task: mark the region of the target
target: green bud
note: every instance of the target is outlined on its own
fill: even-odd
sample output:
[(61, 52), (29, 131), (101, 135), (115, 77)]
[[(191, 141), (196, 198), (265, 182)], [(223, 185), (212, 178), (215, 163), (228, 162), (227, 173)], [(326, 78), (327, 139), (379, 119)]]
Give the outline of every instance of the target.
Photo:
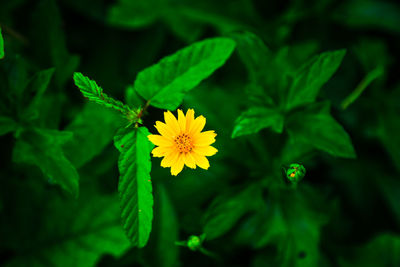
[(190, 236), (187, 242), (187, 247), (193, 251), (195, 251), (199, 249), (201, 247), (202, 241), (200, 237), (193, 235), (191, 236)]
[(306, 170), (303, 165), (297, 164), (291, 164), (288, 169), (287, 168), (286, 175), (287, 179), (293, 183), (297, 183), (298, 182), (305, 176), (306, 172)]

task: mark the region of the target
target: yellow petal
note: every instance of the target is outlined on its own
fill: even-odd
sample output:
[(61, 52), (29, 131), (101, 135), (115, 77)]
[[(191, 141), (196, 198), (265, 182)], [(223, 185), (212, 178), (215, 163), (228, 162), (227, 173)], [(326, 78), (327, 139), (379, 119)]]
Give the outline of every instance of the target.
[(196, 135), (193, 137), (195, 146), (208, 146), (215, 142), (215, 137), (217, 134), (213, 131), (206, 131)]
[(201, 115), (202, 116), (197, 117), (193, 122), (189, 131), (189, 134), (194, 135), (200, 133), (203, 129), (205, 125), (206, 121), (205, 117)]
[(155, 127), (160, 134), (165, 137), (169, 139), (173, 139), (174, 137), (174, 133), (166, 124), (159, 121), (156, 121), (156, 123)]
[(167, 167), (171, 167), (177, 160), (179, 155), (179, 153), (175, 151), (172, 151), (172, 152), (165, 156), (161, 162), (161, 166), (165, 168)]
[(161, 157), (165, 156), (171, 152), (171, 148), (169, 147), (156, 147), (151, 151), (153, 152), (151, 152), (154, 157)]
[(149, 135), (148, 138), (154, 145), (159, 146), (169, 147), (173, 145), (172, 141), (163, 136), (159, 135)]
[(169, 127), (174, 134), (175, 135), (181, 134), (180, 133), (180, 128), (177, 120), (175, 116), (169, 111), (165, 112), (164, 111), (164, 116), (165, 122), (167, 126), (168, 127)]
[(181, 132), (185, 132), (186, 130), (186, 119), (184, 113), (183, 114), (182, 110), (178, 109), (178, 123), (180, 127)]
[(208, 159), (204, 156), (200, 155), (196, 153), (192, 153), (192, 155), (194, 158), (196, 162), (196, 163), (199, 167), (207, 170), (210, 167)]
[(186, 131), (189, 132), (190, 128), (193, 123), (194, 119), (194, 110), (192, 109), (188, 109), (186, 115)]
[(218, 151), (217, 149), (211, 146), (203, 146), (199, 147), (195, 147), (192, 151), (200, 155), (207, 156), (211, 156), (215, 155)]
[(180, 153), (177, 160), (172, 164), (171, 169), (171, 173), (174, 177), (175, 176), (181, 172), (184, 166), (184, 154), (182, 153)]
[(195, 160), (191, 154), (192, 153), (186, 153), (184, 158), (185, 162), (185, 165), (193, 169), (197, 168), (196, 167), (196, 163)]

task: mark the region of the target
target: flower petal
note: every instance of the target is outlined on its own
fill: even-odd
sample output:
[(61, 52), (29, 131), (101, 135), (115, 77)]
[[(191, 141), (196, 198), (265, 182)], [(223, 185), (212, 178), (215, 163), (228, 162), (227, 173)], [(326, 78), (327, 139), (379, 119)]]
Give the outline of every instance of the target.
[(179, 153), (175, 151), (172, 151), (172, 152), (165, 156), (161, 162), (161, 166), (165, 168), (167, 167), (171, 167), (177, 160), (179, 155)]
[(206, 121), (205, 117), (201, 115), (200, 116), (196, 118), (193, 122), (189, 131), (189, 134), (194, 135), (200, 133), (203, 129), (205, 125)]
[(180, 128), (177, 120), (175, 116), (169, 111), (165, 112), (164, 111), (164, 116), (165, 122), (168, 128), (170, 128), (172, 132), (176, 135), (180, 134)]
[(186, 115), (186, 131), (189, 132), (190, 128), (193, 123), (194, 119), (194, 110), (192, 109), (188, 109)]
[(211, 156), (215, 155), (218, 151), (217, 149), (211, 146), (198, 146), (194, 148), (193, 151), (194, 152), (200, 155), (207, 156)]
[(181, 111), (183, 110), (178, 109), (178, 123), (180, 127), (181, 132), (185, 132), (186, 130), (186, 118), (183, 112)]
[(171, 169), (171, 173), (174, 177), (175, 176), (181, 172), (184, 166), (184, 154), (182, 153), (180, 153), (178, 157), (177, 161), (174, 161), (176, 162), (172, 164)]
[(173, 145), (172, 141), (163, 136), (159, 135), (149, 135), (148, 138), (153, 144), (157, 146), (161, 146), (168, 147), (173, 146)]
[(194, 169), (196, 168), (196, 164), (195, 160), (191, 154), (192, 153), (186, 153), (184, 158), (185, 160), (185, 165), (189, 167), (190, 168)]
[(200, 155), (196, 153), (192, 153), (192, 155), (194, 158), (196, 162), (196, 163), (199, 167), (207, 170), (210, 167), (208, 159), (204, 156)]
[(153, 152), (151, 152), (154, 157), (163, 157), (170, 153), (171, 152), (171, 148), (169, 147), (156, 147), (151, 151)]
[(195, 142), (193, 142), (195, 146), (208, 146), (213, 143), (215, 142), (215, 137), (217, 134), (213, 131), (206, 131), (196, 135), (193, 137), (194, 141)]
[(169, 139), (173, 139), (174, 137), (174, 133), (166, 124), (159, 121), (156, 121), (156, 123), (155, 127), (160, 134), (165, 137)]

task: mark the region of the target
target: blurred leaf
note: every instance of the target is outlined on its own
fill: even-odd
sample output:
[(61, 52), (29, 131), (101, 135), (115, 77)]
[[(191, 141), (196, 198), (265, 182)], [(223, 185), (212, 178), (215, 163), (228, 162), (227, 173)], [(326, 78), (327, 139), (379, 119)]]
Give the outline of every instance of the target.
[(79, 57), (70, 55), (67, 48), (62, 24), (62, 20), (59, 9), (55, 0), (41, 0), (37, 6), (33, 11), (33, 32), (34, 38), (32, 38), (35, 50), (39, 59), (45, 61), (47, 65), (54, 66), (56, 69), (55, 76), (55, 80), (58, 87), (62, 88), (67, 80), (69, 80), (73, 72), (79, 64)]
[(39, 220), (40, 225), (31, 225), (39, 233), (32, 236), (29, 241), (22, 242), (20, 249), (15, 258), (9, 262), (6, 266), (78, 266), (84, 267), (91, 266), (95, 266), (100, 257), (107, 253), (117, 257), (121, 256), (129, 247), (129, 242), (125, 236), (119, 221), (118, 215), (119, 209), (116, 197), (108, 197), (98, 196), (89, 198), (85, 196), (78, 202), (63, 203), (56, 199), (52, 199), (53, 203), (42, 203), (46, 206), (49, 206)]
[(108, 21), (111, 25), (129, 28), (141, 28), (147, 26), (157, 20), (163, 10), (160, 6), (161, 1), (159, 0), (136, 1), (126, 0), (119, 0), (117, 3), (110, 7), (108, 17)]
[[(400, 108), (392, 105), (389, 101), (385, 103), (385, 107), (380, 110), (379, 118), (378, 135), (381, 141), (382, 142), (394, 163), (398, 171), (400, 171), (400, 141), (399, 137), (400, 131), (399, 116), (400, 112)], [(397, 106), (397, 98), (393, 98), (393, 99)]]
[(3, 59), (5, 55), (4, 52), (4, 42), (2, 34), (2, 30), (0, 26), (0, 59)]
[(287, 100), (287, 109), (289, 110), (301, 105), (314, 102), (318, 94), (321, 87), (329, 80), (339, 67), (346, 52), (345, 50), (338, 50), (336, 51), (323, 53), (315, 57), (310, 61), (301, 67), (295, 77), (288, 93)]
[(342, 6), (334, 13), (333, 18), (339, 22), (355, 28), (378, 29), (384, 30), (395, 33), (400, 33), (400, 29), (398, 25), (400, 25), (400, 8), (397, 2), (370, 0), (354, 0), (343, 2)]
[(134, 85), (129, 85), (126, 89), (125, 94), (125, 98), (126, 102), (130, 107), (134, 109), (140, 107), (144, 105), (144, 101), (142, 97), (136, 92), (133, 86)]
[(400, 266), (400, 238), (398, 235), (390, 234), (381, 234), (373, 239), (368, 243), (364, 246), (359, 248), (355, 251), (355, 256), (350, 260), (346, 261), (342, 260), (340, 266), (363, 266), (367, 267), (380, 266)]
[(160, 184), (157, 188), (158, 195), (159, 209), (159, 215), (157, 219), (159, 222), (158, 236), (157, 249), (157, 254), (158, 262), (157, 266), (164, 267), (173, 267), (179, 265), (179, 248), (174, 244), (178, 239), (178, 223), (176, 214), (172, 203), (170, 199), (164, 186)]
[(303, 143), (311, 145), (316, 148), (324, 151), (334, 156), (349, 158), (355, 158), (356, 156), (350, 137), (340, 124), (334, 120), (334, 118), (328, 113), (329, 107), (325, 105), (325, 109), (317, 113), (315, 110), (311, 109), (300, 111), (291, 116), (288, 120), (287, 126), (289, 134), (296, 143)]
[(79, 193), (79, 176), (75, 168), (64, 155), (61, 146), (72, 138), (72, 133), (70, 132), (41, 129), (35, 129), (24, 131), (17, 141), (13, 153), (13, 161), (19, 163), (24, 163), (38, 166), (46, 177), (48, 178), (50, 183), (54, 183), (60, 185), (65, 190), (77, 198)]
[(16, 130), (18, 126), (17, 124), (12, 118), (4, 116), (0, 116), (0, 136), (7, 134), (7, 133), (12, 132)]
[(54, 68), (44, 70), (37, 73), (30, 80), (26, 88), (23, 93), (22, 97), (23, 97), (22, 103), (24, 108), (21, 119), (26, 120), (32, 120), (38, 118), (40, 109), (42, 103), (42, 99), (43, 95), (48, 87), (54, 72)]
[(232, 138), (244, 135), (253, 134), (258, 132), (263, 129), (270, 127), (277, 133), (282, 133), (283, 129), (284, 119), (283, 115), (276, 109), (269, 108), (263, 107), (252, 107), (244, 112), (237, 118), (232, 134)]
[(151, 168), (150, 153), (153, 146), (147, 138), (150, 134), (145, 126), (137, 128), (121, 128), (114, 138), (114, 145), (121, 152), (118, 164), (120, 175), (118, 188), (120, 200), (120, 205), (122, 210), (121, 217), (126, 234), (134, 246), (141, 248), (146, 245), (152, 228), (153, 210), (153, 200), (151, 179), (150, 174)]
[(260, 187), (255, 186), (251, 186), (236, 194), (224, 194), (215, 199), (205, 214), (205, 223), (203, 231), (206, 235), (207, 240), (211, 240), (220, 237), (229, 231), (246, 212), (257, 210), (259, 207), (262, 200)]
[(174, 110), (180, 105), (186, 92), (192, 89), (209, 76), (217, 69), (222, 66), (234, 50), (235, 44), (231, 39), (223, 38), (214, 38), (198, 42), (177, 52), (174, 54), (164, 58), (156, 64), (147, 68), (138, 74), (134, 84), (135, 89), (145, 100), (149, 100), (151, 105), (160, 108)]
[(364, 78), (357, 86), (354, 91), (350, 94), (342, 101), (341, 105), (342, 109), (345, 109), (356, 100), (357, 100), (366, 88), (374, 81), (384, 75), (384, 70), (382, 66), (378, 66), (367, 74)]
[(250, 81), (260, 85), (264, 85), (264, 81), (265, 77), (271, 75), (267, 72), (272, 63), (274, 57), (272, 53), (258, 36), (250, 32), (242, 32), (240, 33), (232, 34), (232, 36), (235, 41), (237, 45), (237, 50), (240, 57), (243, 62), (244, 63), (249, 74)]
[(109, 108), (111, 108), (123, 113), (127, 113), (130, 109), (120, 101), (116, 100), (104, 93), (103, 94), (103, 89), (99, 86), (97, 84), (94, 80), (92, 80), (82, 74), (83, 73), (76, 72), (74, 74), (74, 80), (75, 84), (80, 90), (84, 97), (89, 100)]
[(104, 107), (98, 105), (94, 103), (87, 103), (84, 108), (66, 128), (64, 129), (73, 133), (73, 140), (65, 145), (63, 147), (66, 155), (77, 168), (81, 167), (103, 151), (103, 149), (112, 141), (117, 129), (123, 124), (123, 118), (117, 113)]
[(288, 189), (283, 189), (273, 188), (269, 194), (264, 207), (260, 208), (258, 213), (251, 217), (246, 221), (242, 225), (237, 239), (251, 243), (254, 247), (258, 248), (273, 244), (277, 245), (277, 254), (275, 259), (280, 263), (279, 266), (319, 266), (319, 251), (320, 229), (327, 222), (327, 218), (316, 206), (326, 202), (318, 192), (311, 188), (302, 188), (296, 191)]

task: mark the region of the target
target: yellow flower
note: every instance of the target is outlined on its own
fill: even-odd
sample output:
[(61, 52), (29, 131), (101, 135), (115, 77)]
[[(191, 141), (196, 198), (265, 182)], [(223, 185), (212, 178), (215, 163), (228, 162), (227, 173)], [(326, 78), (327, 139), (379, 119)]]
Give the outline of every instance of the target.
[(171, 167), (171, 174), (175, 176), (180, 173), (185, 165), (191, 168), (195, 169), (196, 165), (204, 169), (208, 169), (210, 165), (206, 156), (213, 156), (218, 150), (210, 145), (215, 142), (216, 133), (213, 131), (209, 131), (201, 132), (205, 126), (206, 120), (203, 116), (199, 116), (195, 119), (193, 109), (189, 109), (185, 116), (182, 110), (178, 109), (178, 120), (170, 111), (164, 112), (164, 117), (165, 123), (157, 121), (155, 127), (161, 135), (149, 135), (148, 139), (158, 147), (154, 148), (152, 152), (154, 157), (164, 157), (161, 162), (161, 167)]

